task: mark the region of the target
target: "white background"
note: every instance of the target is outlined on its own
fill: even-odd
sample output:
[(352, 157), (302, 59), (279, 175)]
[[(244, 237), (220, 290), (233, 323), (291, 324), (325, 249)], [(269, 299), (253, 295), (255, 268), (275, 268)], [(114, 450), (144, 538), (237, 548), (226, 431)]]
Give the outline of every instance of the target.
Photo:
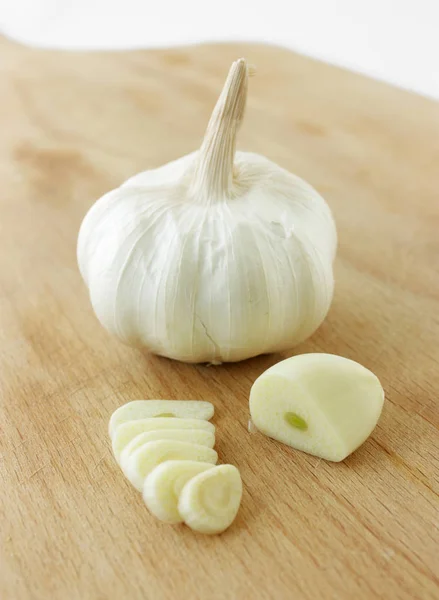
[(0, 0), (0, 31), (16, 39), (33, 45), (56, 48), (129, 48), (167, 46), (204, 41), (227, 40), (247, 40), (271, 42), (289, 47), (302, 53), (347, 67), (439, 99), (439, 0), (174, 0)]

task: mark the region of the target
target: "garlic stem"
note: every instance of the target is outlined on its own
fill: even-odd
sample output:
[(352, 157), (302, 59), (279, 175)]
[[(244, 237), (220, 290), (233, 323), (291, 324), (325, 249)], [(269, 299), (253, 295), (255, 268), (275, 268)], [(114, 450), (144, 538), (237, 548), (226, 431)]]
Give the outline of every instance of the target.
[(224, 86), (213, 111), (199, 152), (199, 156), (190, 192), (194, 195), (199, 195), (204, 200), (209, 201), (220, 198), (232, 196), (233, 172), (233, 167), (236, 145), (236, 135), (243, 118), (246, 103), (248, 74), (248, 67), (245, 59), (241, 58), (232, 64)]

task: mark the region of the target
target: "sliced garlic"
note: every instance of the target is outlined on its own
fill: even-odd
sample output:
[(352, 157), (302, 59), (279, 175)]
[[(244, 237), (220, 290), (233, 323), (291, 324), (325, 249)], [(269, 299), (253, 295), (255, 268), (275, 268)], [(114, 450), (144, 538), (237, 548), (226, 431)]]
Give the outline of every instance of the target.
[(178, 503), (181, 491), (186, 483), (193, 477), (209, 469), (215, 468), (213, 464), (188, 460), (168, 460), (155, 467), (145, 480), (143, 488), (143, 498), (146, 505), (152, 514), (162, 521), (173, 524), (182, 522), (183, 520), (178, 510)]
[(207, 421), (199, 419), (189, 419), (166, 417), (157, 417), (155, 418), (141, 419), (124, 423), (117, 427), (112, 438), (112, 448), (115, 459), (119, 462), (122, 451), (136, 436), (142, 433), (158, 430), (168, 430), (172, 429), (177, 430), (200, 430), (209, 432), (213, 434), (215, 431), (215, 426), (211, 423)]
[(215, 434), (209, 431), (205, 431), (201, 429), (162, 429), (142, 433), (136, 436), (121, 452), (119, 463), (123, 469), (126, 462), (131, 454), (140, 447), (147, 443), (152, 441), (167, 440), (181, 441), (213, 448), (215, 443)]
[(229, 527), (236, 517), (240, 505), (242, 494), (242, 481), (238, 469), (232, 465), (220, 465), (199, 474), (188, 481), (181, 491), (178, 504), (178, 510), (185, 523), (192, 529), (201, 533), (212, 534), (220, 533)]
[(162, 429), (142, 433), (136, 436), (124, 449), (121, 456), (125, 454), (128, 455), (130, 454), (145, 443), (152, 441), (157, 441), (163, 439), (175, 440), (180, 441), (184, 441), (213, 448), (215, 444), (215, 436), (214, 432), (197, 429), (192, 430), (188, 429)]
[(206, 420), (211, 419), (214, 413), (214, 407), (210, 402), (186, 400), (182, 401), (172, 400), (134, 400), (120, 407), (112, 414), (109, 424), (109, 435), (112, 436), (116, 428), (123, 423), (135, 420), (156, 417), (169, 417), (188, 418)]
[(148, 442), (129, 455), (123, 466), (123, 472), (128, 479), (137, 490), (142, 491), (143, 485), (146, 478), (153, 469), (162, 462), (169, 460), (190, 460), (209, 463), (216, 464), (218, 457), (216, 451), (206, 446), (179, 441), (165, 440)]
[(319, 353), (300, 355), (281, 361), (263, 373), (253, 384), (250, 394), (250, 410), (252, 421), (261, 432), (279, 441), (310, 454), (332, 461), (338, 462), (344, 459), (361, 445), (372, 432), (380, 416), (384, 400), (384, 391), (377, 377), (370, 371), (356, 362), (339, 356)]

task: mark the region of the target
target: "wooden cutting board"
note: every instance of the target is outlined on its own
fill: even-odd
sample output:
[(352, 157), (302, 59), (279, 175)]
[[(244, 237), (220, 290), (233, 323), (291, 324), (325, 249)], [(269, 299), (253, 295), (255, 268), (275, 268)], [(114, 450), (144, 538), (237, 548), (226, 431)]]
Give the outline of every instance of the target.
[[(0, 243), (0, 453), (1, 564), (0, 593), (1, 600), (156, 600), (423, 599), (438, 598), (439, 456), (438, 452), (439, 326), (439, 104), (277, 48), (260, 45), (212, 45), (169, 50), (108, 53), (69, 53), (28, 49), (0, 40)], [(231, 62), (242, 54), (259, 69), (250, 83), (248, 108), (239, 143), (241, 148), (259, 152), (310, 181), (329, 201), (338, 223), (340, 243), (336, 267), (336, 295), (328, 318), (318, 332), (294, 352), (320, 351), (341, 354), (360, 362), (378, 374), (388, 395), (383, 415), (371, 438), (342, 464), (330, 464), (247, 431), (249, 389), (256, 376), (286, 355), (268, 356), (220, 367), (193, 366), (139, 353), (110, 338), (95, 320), (75, 262), (76, 235), (82, 218), (95, 199), (139, 170), (159, 165), (198, 147), (208, 117)], [(221, 537), (205, 537), (182, 526), (169, 527), (154, 520), (113, 462), (107, 437), (107, 421), (114, 408), (134, 398), (202, 398), (215, 403), (219, 461), (239, 465), (246, 488), (237, 522)]]

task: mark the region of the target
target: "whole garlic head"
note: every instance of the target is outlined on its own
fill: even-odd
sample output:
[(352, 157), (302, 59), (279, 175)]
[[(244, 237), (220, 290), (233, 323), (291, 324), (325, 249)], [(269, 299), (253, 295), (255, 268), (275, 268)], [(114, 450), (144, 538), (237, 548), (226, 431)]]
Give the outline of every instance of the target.
[(240, 59), (233, 64), (212, 115), (200, 150), (158, 168), (140, 173), (98, 200), (84, 218), (78, 238), (78, 264), (96, 314), (102, 325), (127, 344), (145, 347), (154, 353), (187, 362), (212, 362), (239, 361), (256, 355), (289, 349), (311, 335), (324, 319), (331, 303), (333, 291), (332, 266), (338, 241), (331, 211), (321, 196), (307, 183), (260, 155), (235, 151), (236, 134), (243, 117), (247, 91), (248, 69), (245, 59)]

